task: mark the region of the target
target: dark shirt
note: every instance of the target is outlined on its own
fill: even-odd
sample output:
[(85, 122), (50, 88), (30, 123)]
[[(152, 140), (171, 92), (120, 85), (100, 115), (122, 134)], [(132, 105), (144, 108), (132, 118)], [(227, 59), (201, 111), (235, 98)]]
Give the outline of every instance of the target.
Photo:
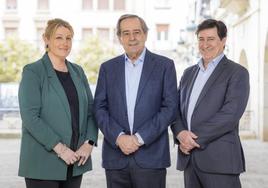
[(55, 70), (56, 73), (65, 91), (69, 104), (71, 114), (72, 128), (72, 140), (71, 138), (70, 148), (74, 151), (76, 151), (78, 143), (79, 135), (79, 102), (76, 88), (71, 77), (69, 72), (62, 72)]

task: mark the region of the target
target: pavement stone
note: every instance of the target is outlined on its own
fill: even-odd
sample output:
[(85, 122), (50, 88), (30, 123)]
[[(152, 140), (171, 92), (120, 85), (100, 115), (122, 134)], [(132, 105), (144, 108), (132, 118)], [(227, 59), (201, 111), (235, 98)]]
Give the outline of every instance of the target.
[[(247, 172), (242, 174), (241, 175), (242, 188), (268, 188), (268, 142), (262, 142), (258, 140), (243, 140), (242, 144), (244, 148), (247, 168)], [(17, 175), (19, 159), (20, 139), (5, 139), (1, 138), (0, 141), (0, 184), (0, 188), (25, 188), (24, 181), (23, 177), (18, 177)], [(101, 140), (99, 140), (99, 146), (93, 150), (93, 171), (86, 173), (84, 176), (81, 188), (89, 188), (94, 187), (101, 188), (105, 188), (106, 186), (105, 174), (103, 168), (101, 168)], [(176, 146), (175, 148), (172, 143), (170, 148), (171, 154), (172, 165), (167, 171), (167, 188), (183, 188), (183, 174), (175, 169), (176, 165)]]

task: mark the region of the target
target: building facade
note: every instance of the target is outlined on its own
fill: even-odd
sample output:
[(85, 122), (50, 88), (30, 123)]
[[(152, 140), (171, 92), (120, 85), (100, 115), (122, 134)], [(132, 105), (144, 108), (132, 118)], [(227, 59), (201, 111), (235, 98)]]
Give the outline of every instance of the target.
[(148, 47), (156, 51), (171, 51), (175, 49), (179, 37), (178, 35), (181, 25), (185, 20), (181, 13), (184, 11), (183, 4), (184, 0), (180, 2), (173, 0), (93, 0), (59, 0), (55, 1), (49, 0), (0, 0), (0, 40), (4, 40), (9, 36), (17, 35), (20, 39), (28, 41), (38, 46), (43, 48), (42, 36), (47, 20), (58, 17), (69, 21), (74, 28), (75, 33), (74, 40), (74, 51), (78, 46), (88, 35), (97, 35), (102, 39), (107, 41), (115, 47), (119, 47), (115, 29), (116, 22), (121, 15), (127, 13), (132, 13), (137, 14), (144, 18), (149, 27), (149, 34), (147, 44)]

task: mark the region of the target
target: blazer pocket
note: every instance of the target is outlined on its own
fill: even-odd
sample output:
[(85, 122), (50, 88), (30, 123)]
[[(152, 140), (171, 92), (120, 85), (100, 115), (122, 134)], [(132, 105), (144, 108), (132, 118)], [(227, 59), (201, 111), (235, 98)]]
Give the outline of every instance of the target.
[(230, 134), (227, 134), (219, 138), (218, 141), (228, 142), (234, 144), (235, 142), (235, 135), (228, 133)]

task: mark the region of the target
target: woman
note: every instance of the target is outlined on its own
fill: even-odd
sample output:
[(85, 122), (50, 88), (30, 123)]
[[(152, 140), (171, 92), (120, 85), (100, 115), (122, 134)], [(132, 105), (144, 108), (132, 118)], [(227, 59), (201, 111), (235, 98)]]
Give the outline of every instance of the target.
[(19, 171), (19, 176), (25, 176), (26, 188), (79, 188), (81, 183), (83, 173), (92, 169), (91, 159), (90, 155), (93, 147), (97, 141), (97, 137), (98, 131), (92, 113), (92, 107), (93, 101), (91, 92), (85, 75), (81, 67), (66, 60), (66, 58), (69, 54), (72, 46), (72, 39), (74, 34), (72, 26), (66, 21), (59, 19), (54, 19), (48, 21), (43, 37), (46, 47), (46, 53), (41, 59), (24, 67), (21, 81), (19, 89), (19, 98), (20, 110), (22, 121), (22, 134), (20, 160)]

